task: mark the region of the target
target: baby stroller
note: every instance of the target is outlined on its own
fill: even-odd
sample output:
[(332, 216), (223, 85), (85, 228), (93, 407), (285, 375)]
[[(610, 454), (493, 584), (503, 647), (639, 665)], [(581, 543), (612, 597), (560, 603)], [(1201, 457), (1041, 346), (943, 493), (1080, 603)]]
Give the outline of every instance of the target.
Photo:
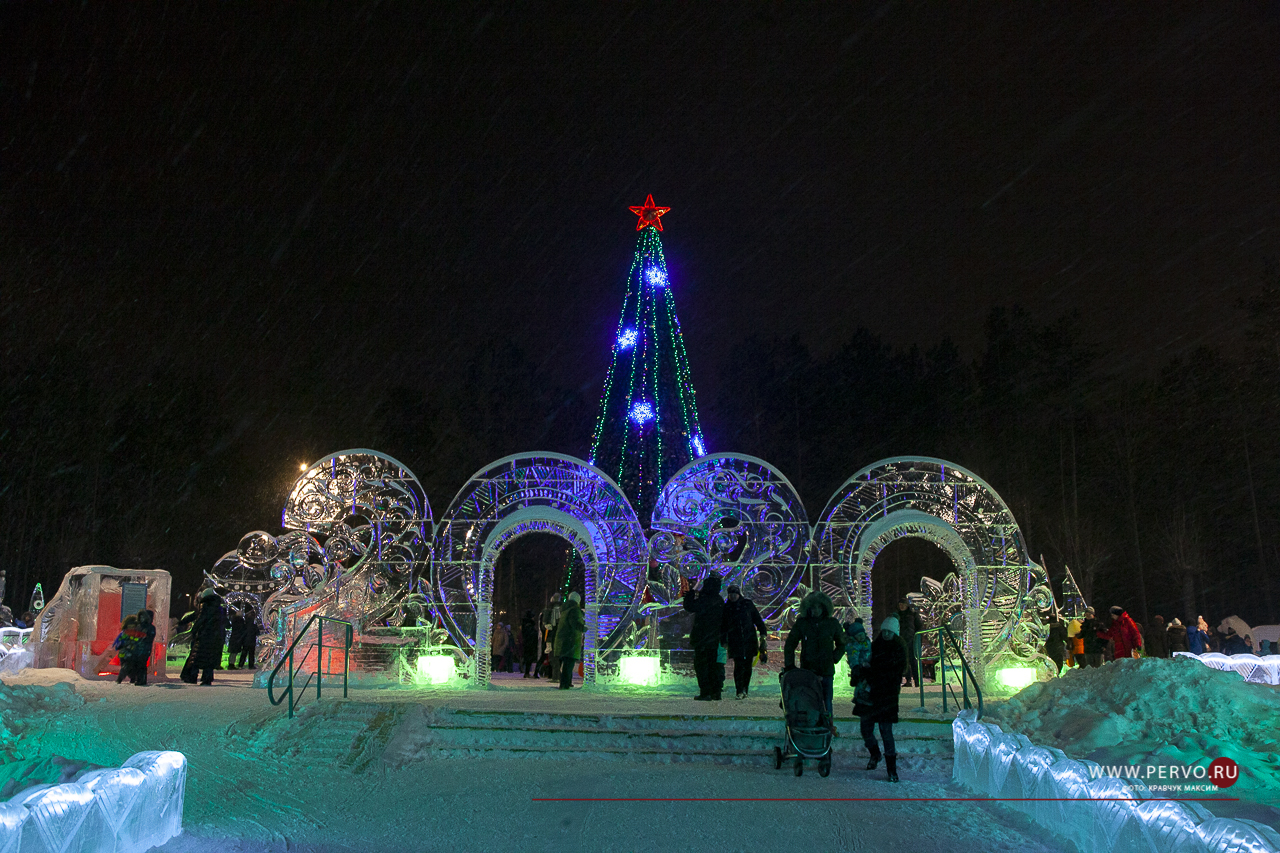
[(809, 670), (794, 668), (781, 672), (780, 677), (785, 723), (784, 746), (774, 748), (775, 769), (781, 769), (784, 760), (794, 757), (794, 776), (802, 776), (804, 759), (817, 760), (819, 776), (828, 777), (831, 767), (831, 732), (819, 676)]

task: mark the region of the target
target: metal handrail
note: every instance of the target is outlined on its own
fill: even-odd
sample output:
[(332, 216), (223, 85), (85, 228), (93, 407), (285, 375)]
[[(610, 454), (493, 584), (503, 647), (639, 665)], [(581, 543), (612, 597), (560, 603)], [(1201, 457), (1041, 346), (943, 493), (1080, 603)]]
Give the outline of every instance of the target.
[[(288, 717), (292, 718), (297, 704), (315, 676), (317, 700), (321, 698), (323, 679), (323, 660), (324, 640), (323, 623), (329, 621), (346, 627), (343, 646), (328, 646), (329, 649), (344, 649), (343, 698), (348, 698), (349, 655), (353, 640), (353, 625), (348, 621), (316, 614), (309, 619), (295, 637), (284, 656), (271, 673), (267, 681), (268, 697), (271, 705), (279, 705), (288, 697)], [(320, 623), (317, 631), (318, 639), (305, 649), (302, 656), (303, 666), (306, 661), (306, 655), (313, 647), (317, 649), (315, 673), (308, 673), (306, 681), (295, 691), (294, 683), (296, 671), (293, 665), (295, 649), (313, 623)], [(288, 685), (278, 700), (274, 695), (274, 680), (286, 663), (288, 664)]]
[[(946, 646), (949, 641), (962, 665), (961, 684), (964, 708), (971, 708), (968, 693), (968, 682), (972, 682), (977, 701), (977, 718), (981, 719), (983, 712), (983, 702), (980, 684), (974, 676), (964, 655), (960, 643), (951, 631), (944, 624), (918, 631), (914, 637), (916, 669), (916, 679), (919, 686), (921, 707), (925, 706), (925, 695), (922, 674), (923, 670), (920, 652), (922, 635), (936, 632), (938, 636), (938, 681), (941, 686), (943, 713), (947, 713), (947, 703), (948, 687), (946, 680), (947, 663)], [(954, 703), (954, 691), (952, 697)]]

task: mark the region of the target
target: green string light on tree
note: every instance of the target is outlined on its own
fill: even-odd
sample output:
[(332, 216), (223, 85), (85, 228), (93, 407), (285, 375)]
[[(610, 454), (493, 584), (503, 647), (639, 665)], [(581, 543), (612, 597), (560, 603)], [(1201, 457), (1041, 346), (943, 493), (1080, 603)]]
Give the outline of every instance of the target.
[(615, 479), (633, 504), (643, 524), (648, 522), (661, 486), (682, 466), (706, 453), (696, 408), (695, 393), (659, 233), (662, 229), (661, 216), (670, 209), (656, 206), (650, 194), (644, 205), (630, 208), (639, 218), (637, 230), (639, 234), (593, 440), (590, 461)]

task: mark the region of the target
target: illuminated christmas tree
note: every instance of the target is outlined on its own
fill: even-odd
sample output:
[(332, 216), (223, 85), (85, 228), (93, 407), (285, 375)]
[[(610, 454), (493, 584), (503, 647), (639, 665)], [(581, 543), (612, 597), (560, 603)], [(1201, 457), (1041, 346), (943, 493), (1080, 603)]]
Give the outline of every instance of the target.
[(686, 352), (662, 249), (660, 217), (670, 209), (655, 206), (650, 194), (643, 206), (629, 208), (638, 216), (637, 230), (639, 234), (593, 440), (591, 462), (614, 478), (634, 505), (642, 524), (647, 525), (660, 488), (672, 475), (691, 460), (706, 454)]

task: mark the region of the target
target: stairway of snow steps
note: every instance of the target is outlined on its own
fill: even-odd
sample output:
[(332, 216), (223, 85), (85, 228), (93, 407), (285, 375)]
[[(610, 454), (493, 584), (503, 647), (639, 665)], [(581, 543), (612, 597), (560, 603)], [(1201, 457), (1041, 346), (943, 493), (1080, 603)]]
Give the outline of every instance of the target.
[(0, 853), (35, 851), (61, 853), (138, 853), (162, 844), (181, 833), (186, 770), (186, 756), (173, 751), (149, 751), (133, 755), (121, 767), (98, 770), (83, 775), (78, 782), (38, 786), (24, 791), (0, 806)]
[(953, 779), (961, 785), (988, 796), (1007, 800), (1006, 805), (1026, 814), (1037, 823), (1072, 842), (1082, 852), (1105, 850), (1121, 853), (1280, 853), (1280, 832), (1254, 821), (1215, 817), (1197, 802), (1174, 802), (1152, 794), (1141, 780), (1099, 776), (1096, 762), (1071, 760), (1061, 750), (1033, 745), (1025, 736), (1006, 733), (997, 725), (977, 722), (973, 711), (965, 711), (953, 721), (954, 754)]

